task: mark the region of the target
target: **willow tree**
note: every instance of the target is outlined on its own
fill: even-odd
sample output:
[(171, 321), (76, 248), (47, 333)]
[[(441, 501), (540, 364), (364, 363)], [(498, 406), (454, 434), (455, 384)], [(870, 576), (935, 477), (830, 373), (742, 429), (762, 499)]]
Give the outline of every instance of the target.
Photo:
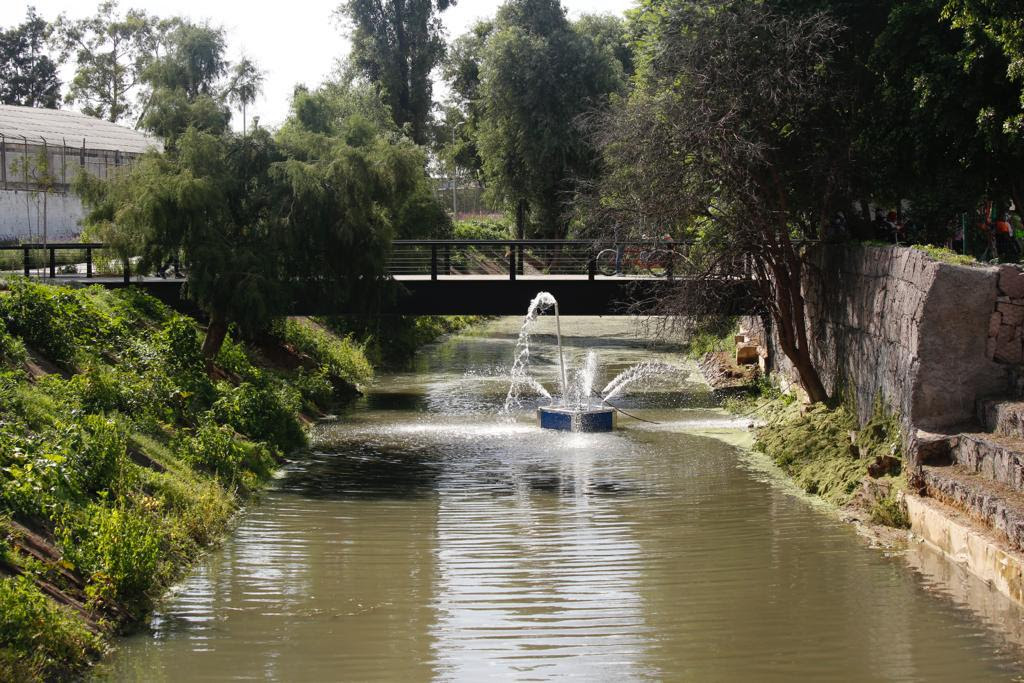
[(842, 185), (849, 144), (843, 134), (843, 95), (830, 67), (839, 26), (823, 13), (804, 17), (781, 16), (753, 1), (682, 3), (652, 1), (658, 8), (647, 26), (634, 93), (603, 120), (598, 134), (607, 166), (594, 215), (610, 230), (628, 226), (638, 232), (666, 232), (696, 241), (687, 263), (689, 282), (666, 291), (656, 305), (657, 312), (683, 316), (707, 304), (718, 305), (727, 282), (753, 272), (754, 295), (770, 316), (783, 353), (791, 360), (812, 402), (829, 398), (812, 358), (801, 283), (807, 266), (799, 240), (825, 224)]
[(131, 168), (109, 182), (81, 177), (77, 184), (90, 210), (85, 222), (93, 233), (141, 256), (140, 269), (157, 267), (168, 253), (179, 253), (188, 277), (186, 295), (208, 314), (209, 326), (202, 350), (211, 366), (231, 322), (251, 333), (262, 329), (275, 317), (288, 314), (296, 300), (313, 301), (326, 310), (336, 307), (369, 313), (388, 284), (383, 276), (393, 228), (412, 176), (423, 174), (422, 159), (409, 154), (410, 143), (399, 143), (368, 128), (331, 135), (292, 123), (276, 139), (264, 129), (251, 130), (247, 136), (187, 129), (168, 153), (148, 153)]

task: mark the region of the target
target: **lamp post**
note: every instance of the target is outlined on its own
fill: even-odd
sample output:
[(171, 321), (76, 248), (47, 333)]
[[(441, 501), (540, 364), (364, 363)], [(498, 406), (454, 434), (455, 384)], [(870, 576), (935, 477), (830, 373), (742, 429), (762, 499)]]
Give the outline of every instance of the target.
[(452, 185), (453, 212), (453, 219), (457, 219), (457, 199), (456, 176), (457, 167), (454, 156), (454, 149), (456, 142), (456, 131), (465, 123), (464, 121), (454, 125), (452, 128), (452, 146), (453, 150), (451, 183)]

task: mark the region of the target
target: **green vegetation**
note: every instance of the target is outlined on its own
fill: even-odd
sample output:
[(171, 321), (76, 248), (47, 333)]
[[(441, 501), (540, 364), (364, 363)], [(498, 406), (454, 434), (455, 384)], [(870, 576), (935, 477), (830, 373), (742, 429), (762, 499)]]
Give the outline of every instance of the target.
[(369, 322), (360, 319), (331, 317), (317, 320), (337, 335), (348, 340), (355, 339), (363, 340), (359, 346), (374, 366), (401, 367), (407, 364), (419, 348), (436, 340), (446, 334), (457, 332), (483, 319), (483, 316), (385, 316)]
[(726, 351), (732, 351), (735, 347), (734, 337), (738, 331), (738, 318), (718, 316), (707, 320), (694, 327), (687, 337), (686, 343), (687, 355), (693, 359), (699, 359), (708, 353)]
[(98, 636), (88, 628), (71, 609), (55, 605), (28, 576), (0, 578), (0, 653), (0, 679), (12, 681), (29, 681), (47, 676), (54, 679), (69, 678), (86, 666), (102, 652), (102, 644)]
[[(102, 635), (143, 616), (159, 593), (193, 561), (202, 547), (214, 541), (238, 506), (268, 479), (283, 454), (305, 443), (299, 411), (324, 408), (370, 378), (372, 371), (359, 346), (312, 323), (289, 319), (254, 346), (228, 336), (211, 375), (207, 371), (197, 324), (134, 290), (66, 289), (18, 280), (0, 292), (0, 669), (19, 680), (66, 678), (97, 658), (102, 648)], [(269, 363), (270, 348), (289, 360), (279, 367)], [(22, 540), (29, 534), (38, 539), (31, 552)], [(39, 543), (48, 550), (40, 560)]]
[(452, 0), (416, 0), (375, 2), (370, 0), (343, 0), (337, 11), (339, 18), (353, 26), (351, 57), (352, 67), (378, 87), (398, 129), (406, 128), (412, 140), (418, 144), (426, 143), (432, 99), (432, 81), (430, 75), (445, 53), (443, 26), (438, 15), (456, 2)]
[(913, 247), (927, 254), (933, 259), (945, 263), (954, 265), (977, 266), (984, 265), (971, 255), (966, 255), (955, 252), (948, 248), (929, 245), (920, 245)]
[(870, 511), (870, 518), (873, 523), (896, 528), (906, 529), (911, 527), (905, 504), (894, 495), (891, 495), (875, 502)]
[[(794, 401), (774, 400), (761, 404), (759, 412), (766, 423), (756, 431), (755, 448), (765, 454), (807, 492), (821, 497), (830, 503), (841, 506), (849, 503), (863, 480), (869, 473), (868, 468), (879, 458), (900, 457), (900, 429), (897, 417), (885, 413), (879, 404), (870, 420), (860, 430), (854, 414), (844, 407), (830, 408), (819, 403), (803, 409)], [(896, 520), (895, 513), (887, 508), (878, 515)]]
[(464, 240), (506, 240), (513, 239), (512, 231), (513, 227), (509, 221), (504, 219), (484, 218), (457, 221), (454, 226), (453, 238)]
[(42, 51), (50, 32), (50, 25), (36, 14), (35, 8), (29, 6), (26, 11), (26, 20), (21, 25), (0, 31), (0, 103), (20, 106), (58, 108), (60, 98), (59, 62)]
[(500, 7), (483, 47), (479, 69), (479, 116), (474, 125), (477, 149), (492, 190), (515, 209), (518, 237), (565, 238), (569, 227), (565, 209), (566, 199), (574, 194), (579, 183), (598, 177), (599, 167), (591, 141), (578, 124), (577, 118), (605, 107), (613, 94), (626, 92), (623, 68), (610, 47), (596, 43), (591, 35), (576, 29), (569, 21), (559, 0), (510, 0)]

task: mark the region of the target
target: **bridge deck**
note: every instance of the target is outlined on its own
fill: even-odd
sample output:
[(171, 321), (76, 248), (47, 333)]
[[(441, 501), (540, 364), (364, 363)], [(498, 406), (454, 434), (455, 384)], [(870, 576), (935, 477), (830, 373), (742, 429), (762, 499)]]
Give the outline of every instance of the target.
[[(548, 291), (559, 300), (562, 312), (572, 315), (602, 315), (628, 312), (631, 302), (650, 298), (672, 283), (671, 273), (684, 274), (688, 247), (687, 243), (620, 243), (603, 249), (595, 242), (563, 240), (424, 240), (394, 242), (387, 268), (400, 293), (380, 307), (382, 313), (413, 315), (521, 315), (538, 291)], [(138, 275), (131, 271), (139, 259), (119, 257), (105, 245), (97, 243), (66, 243), (57, 244), (0, 245), (0, 275), (19, 273), (55, 283), (112, 287), (137, 286), (179, 310), (194, 312), (193, 306), (181, 295), (185, 279)], [(352, 311), (326, 309), (326, 303), (311, 297), (295, 300), (291, 310), (294, 315), (333, 314), (343, 315)], [(732, 307), (738, 311), (747, 307), (746, 284), (728, 276), (721, 284), (734, 292)], [(628, 275), (604, 275), (620, 268)]]
[[(428, 275), (398, 275), (393, 278), (402, 288), (395, 302), (383, 305), (382, 313), (409, 315), (520, 315), (524, 313), (530, 300), (540, 291), (548, 291), (559, 300), (562, 312), (568, 315), (601, 315), (623, 313), (635, 297), (650, 294), (653, 288), (664, 285), (665, 281), (657, 278), (636, 276), (595, 276), (593, 280), (584, 275), (524, 275), (512, 280), (506, 275), (440, 275), (434, 280)], [(98, 285), (109, 288), (138, 287), (171, 306), (179, 309), (188, 308), (181, 295), (185, 279), (152, 277), (132, 277), (128, 284), (120, 277), (87, 277), (72, 275), (59, 275), (54, 278), (41, 278), (41, 281), (78, 286)], [(297, 301), (292, 312), (297, 315), (343, 314), (347, 311), (325, 310), (314, 301)]]

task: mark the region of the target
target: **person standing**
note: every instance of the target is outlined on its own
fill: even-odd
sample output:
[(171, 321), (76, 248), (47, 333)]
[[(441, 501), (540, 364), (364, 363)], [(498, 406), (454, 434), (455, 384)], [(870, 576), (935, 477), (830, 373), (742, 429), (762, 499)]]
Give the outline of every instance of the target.
[(1016, 262), (1019, 257), (1019, 248), (1016, 242), (1013, 238), (1013, 231), (1008, 214), (1004, 213), (995, 223), (994, 227), (997, 244), (997, 249), (1001, 261)]

